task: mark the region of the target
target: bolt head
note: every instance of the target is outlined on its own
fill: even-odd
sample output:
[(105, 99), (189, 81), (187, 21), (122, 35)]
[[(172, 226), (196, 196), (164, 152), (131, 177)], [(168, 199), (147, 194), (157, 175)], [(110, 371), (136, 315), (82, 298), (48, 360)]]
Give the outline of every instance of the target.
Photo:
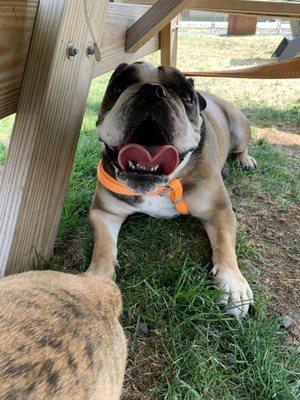
[(89, 57), (94, 55), (95, 54), (95, 50), (94, 45), (88, 45), (86, 51), (87, 56)]
[(74, 58), (78, 53), (78, 49), (75, 44), (71, 43), (69, 43), (67, 47), (67, 57), (70, 59)]

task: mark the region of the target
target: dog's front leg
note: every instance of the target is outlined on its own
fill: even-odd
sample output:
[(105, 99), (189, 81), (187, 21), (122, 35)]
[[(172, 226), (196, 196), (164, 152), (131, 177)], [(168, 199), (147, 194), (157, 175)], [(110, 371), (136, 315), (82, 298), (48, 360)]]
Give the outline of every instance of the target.
[(247, 281), (241, 273), (239, 269), (235, 250), (236, 234), (236, 217), (229, 204), (227, 207), (208, 214), (204, 220), (202, 221), (209, 237), (213, 253), (213, 267), (212, 272), (214, 276), (214, 280), (217, 287), (223, 291), (220, 303), (226, 306), (228, 313), (235, 316), (245, 316), (249, 309), (249, 305), (253, 303), (253, 295), (250, 287)]
[(196, 190), (188, 196), (188, 206), (192, 215), (198, 218), (204, 226), (208, 235), (211, 245), (213, 253), (213, 267), (212, 272), (214, 276), (214, 281), (216, 285), (222, 292), (220, 303), (225, 306), (229, 314), (237, 316), (243, 316), (249, 311), (249, 305), (253, 303), (253, 295), (247, 280), (244, 278), (239, 269), (235, 250), (236, 236), (236, 218), (232, 208), (228, 194), (220, 177), (216, 176), (208, 180), (202, 181), (197, 190)]
[(119, 232), (122, 224), (126, 217), (120, 215), (116, 215), (101, 209), (92, 208), (89, 217), (93, 228), (94, 236), (94, 246), (91, 263), (86, 273), (89, 274), (99, 274), (106, 275), (114, 279), (118, 269), (117, 252), (117, 241)]

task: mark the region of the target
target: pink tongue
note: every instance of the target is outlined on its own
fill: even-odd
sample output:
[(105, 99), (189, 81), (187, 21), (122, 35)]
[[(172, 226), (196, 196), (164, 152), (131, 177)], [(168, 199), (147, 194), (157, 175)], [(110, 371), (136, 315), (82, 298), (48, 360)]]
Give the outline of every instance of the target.
[(134, 165), (139, 164), (145, 167), (150, 168), (156, 167), (158, 165), (161, 170), (165, 175), (169, 175), (177, 168), (179, 161), (179, 156), (177, 150), (173, 146), (169, 145), (157, 146), (153, 146), (146, 148), (138, 144), (131, 143), (123, 146), (119, 152), (118, 157), (118, 162), (122, 169), (126, 169), (130, 160)]

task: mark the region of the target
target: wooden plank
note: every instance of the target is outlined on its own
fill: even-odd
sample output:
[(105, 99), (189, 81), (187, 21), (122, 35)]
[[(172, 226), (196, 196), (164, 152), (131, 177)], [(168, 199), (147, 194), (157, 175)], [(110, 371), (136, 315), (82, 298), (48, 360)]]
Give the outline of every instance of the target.
[(177, 52), (178, 34), (178, 30), (177, 26), (178, 22), (178, 15), (162, 29), (160, 33), (161, 60), (161, 65), (176, 67), (177, 63)]
[(38, 6), (38, 0), (1, 0), (0, 3), (0, 119), (16, 111), (19, 96), (21, 84), (31, 37)]
[(190, 0), (160, 0), (152, 6), (144, 15), (129, 28), (127, 32), (126, 47), (126, 52), (135, 52), (150, 39), (159, 32), (187, 6)]
[[(22, 85), (15, 123), (8, 156), (0, 191), (0, 274), (9, 274), (30, 269), (37, 259), (47, 260), (51, 255), (57, 231), (66, 190), (75, 151), (88, 91), (94, 68), (94, 57), (87, 58), (85, 50), (87, 43), (91, 41), (91, 36), (88, 31), (82, 0), (40, 0), (38, 12)], [(85, 0), (91, 23), (98, 36), (103, 26), (107, 2), (95, 0)], [(66, 47), (70, 40), (78, 46), (79, 53), (72, 61), (66, 57)]]
[(264, 64), (247, 68), (223, 71), (190, 71), (184, 72), (184, 76), (219, 77), (233, 78), (262, 79), (289, 79), (300, 78), (300, 56), (280, 61), (271, 62)]
[(281, 18), (300, 18), (300, 2), (292, 1), (272, 1), (250, 0), (190, 0), (189, 7), (191, 9), (207, 11), (222, 12), (233, 14), (260, 16), (271, 16)]
[(159, 39), (157, 35), (149, 41), (135, 53), (131, 54), (125, 52), (125, 46), (126, 30), (150, 8), (149, 6), (141, 5), (135, 5), (110, 3), (109, 6), (103, 36), (101, 42), (101, 53), (102, 57), (101, 61), (95, 64), (94, 77), (98, 76), (108, 71), (113, 69), (122, 62), (132, 62), (147, 55), (159, 50)]

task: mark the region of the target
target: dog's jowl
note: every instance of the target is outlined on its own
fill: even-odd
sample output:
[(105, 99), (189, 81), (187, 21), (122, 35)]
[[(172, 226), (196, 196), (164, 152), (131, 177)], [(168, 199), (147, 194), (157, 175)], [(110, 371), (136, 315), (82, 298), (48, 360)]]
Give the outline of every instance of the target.
[(229, 197), (224, 185), (221, 173), (229, 153), (233, 153), (238, 164), (243, 168), (256, 168), (256, 161), (247, 154), (247, 147), (250, 136), (250, 128), (248, 120), (236, 107), (213, 95), (195, 90), (193, 82), (176, 69), (168, 67), (157, 67), (145, 62), (137, 62), (131, 65), (122, 64), (116, 69), (109, 82), (99, 113), (97, 128), (99, 138), (105, 145), (102, 160), (98, 168), (98, 182), (90, 214), (90, 220), (93, 226), (95, 244), (89, 272), (97, 274), (103, 273), (113, 277), (117, 264), (117, 240), (120, 227), (127, 216), (137, 212), (142, 212), (155, 217), (169, 217), (188, 213), (201, 221), (207, 231), (213, 251), (213, 273), (216, 286), (221, 289), (223, 294), (220, 301), (231, 315), (242, 316), (246, 314), (254, 298), (248, 283), (239, 270), (235, 249), (236, 231), (236, 220)]

